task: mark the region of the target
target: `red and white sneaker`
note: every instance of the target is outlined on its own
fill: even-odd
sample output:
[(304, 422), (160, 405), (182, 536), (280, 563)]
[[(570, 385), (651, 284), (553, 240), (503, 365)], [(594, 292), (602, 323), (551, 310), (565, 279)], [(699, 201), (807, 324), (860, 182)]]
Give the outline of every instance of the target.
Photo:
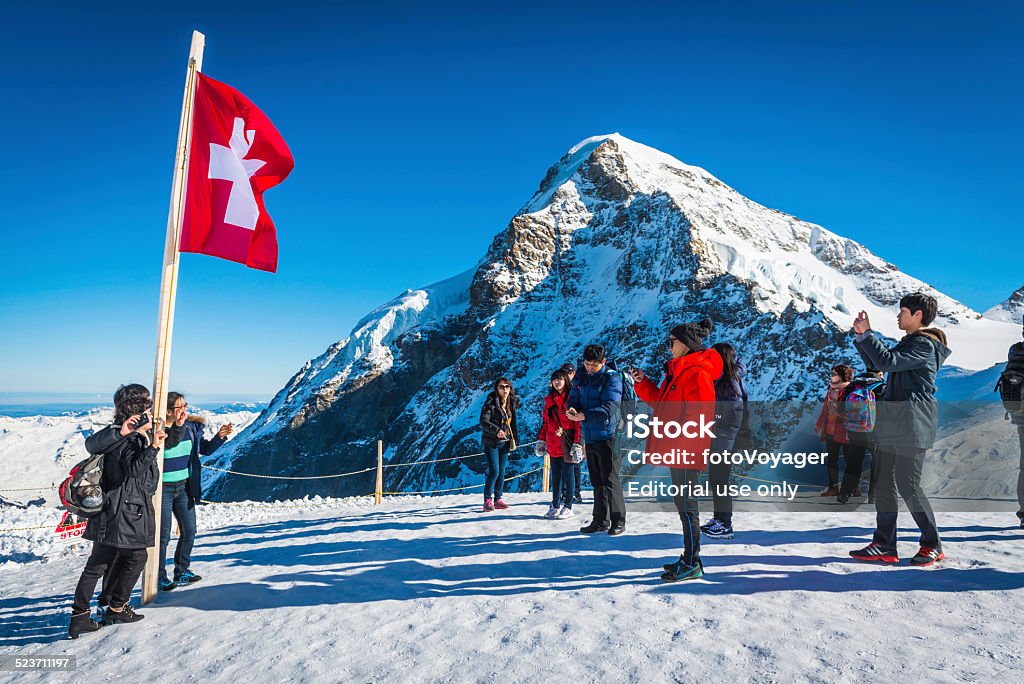
[(503, 510), (509, 508), (508, 504), (503, 501), (503, 500), (499, 498), (494, 503), (494, 508), (498, 510)]
[(892, 563), (899, 563), (898, 552), (894, 549), (886, 549), (875, 543), (871, 543), (867, 547), (849, 552), (850, 556), (857, 560), (869, 562)]
[(922, 567), (928, 566), (945, 559), (944, 553), (937, 549), (922, 546), (917, 553), (911, 560), (911, 564), (915, 566)]
[(494, 511), (495, 507), (494, 503), (492, 499), (485, 499), (483, 507), (483, 511), (486, 512)]

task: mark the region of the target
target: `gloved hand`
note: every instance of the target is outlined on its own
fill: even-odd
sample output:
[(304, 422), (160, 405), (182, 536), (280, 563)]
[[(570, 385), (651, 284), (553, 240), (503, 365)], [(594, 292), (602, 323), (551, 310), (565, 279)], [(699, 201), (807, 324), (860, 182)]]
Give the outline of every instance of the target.
[(535, 444), (535, 456), (543, 458), (547, 453), (547, 448), (545, 442), (539, 442)]
[(570, 461), (575, 464), (576, 463), (580, 463), (584, 460), (585, 456), (584, 449), (582, 445), (578, 443), (574, 443), (571, 448), (570, 453)]

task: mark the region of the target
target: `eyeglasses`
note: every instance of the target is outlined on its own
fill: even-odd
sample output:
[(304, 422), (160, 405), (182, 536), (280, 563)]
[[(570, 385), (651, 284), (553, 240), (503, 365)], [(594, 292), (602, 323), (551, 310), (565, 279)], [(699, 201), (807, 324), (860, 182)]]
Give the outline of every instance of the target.
[(498, 389), (503, 390), (511, 389), (511, 386), (509, 385), (500, 385), (498, 388)]
[(676, 338), (671, 336), (666, 340), (667, 348), (671, 349), (674, 343), (680, 341)]

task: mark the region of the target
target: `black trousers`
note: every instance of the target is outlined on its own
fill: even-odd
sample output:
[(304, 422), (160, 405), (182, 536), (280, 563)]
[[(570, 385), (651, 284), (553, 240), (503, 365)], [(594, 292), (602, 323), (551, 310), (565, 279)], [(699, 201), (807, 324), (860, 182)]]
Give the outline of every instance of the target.
[(626, 514), (624, 497), (621, 485), (620, 472), (621, 458), (614, 452), (612, 440), (604, 440), (586, 444), (587, 463), (594, 494), (593, 521), (605, 526), (617, 521), (625, 521)]
[(676, 486), (681, 490), (674, 496), (674, 502), (680, 517), (683, 530), (684, 562), (688, 565), (693, 566), (699, 558), (700, 548), (700, 534), (698, 504), (698, 500), (693, 492), (697, 485), (700, 471), (680, 468), (670, 468), (672, 484)]
[(1018, 517), (1024, 521), (1024, 426), (1018, 426), (1018, 434), (1021, 448), (1020, 465), (1017, 487), (1017, 491), (1019, 507)]
[(867, 446), (866, 444), (857, 444), (852, 442), (842, 446), (845, 453), (846, 465), (840, 488), (840, 493), (849, 496), (859, 487), (860, 483)]
[[(731, 463), (708, 463), (708, 483), (711, 490), (713, 501), (714, 517), (727, 526), (732, 524), (733, 503), (732, 498), (728, 493), (728, 487), (731, 475)], [(734, 439), (716, 438), (711, 441), (711, 453), (720, 453), (733, 449)]]
[(876, 530), (872, 541), (887, 549), (895, 549), (897, 544), (898, 493), (906, 503), (915, 522), (921, 531), (920, 546), (942, 550), (933, 510), (920, 484), (926, 450), (920, 449), (886, 447), (881, 444), (872, 456), (877, 459), (878, 467), (875, 501), (876, 515)]
[(839, 466), (841, 451), (845, 445), (835, 441), (826, 435), (826, 445), (827, 455), (826, 464), (828, 476), (828, 485), (830, 488), (839, 486)]
[(119, 607), (127, 603), (133, 589), (144, 569), (147, 558), (147, 549), (122, 549), (94, 542), (92, 551), (76, 587), (72, 611), (76, 613), (90, 611), (90, 605), (98, 580), (103, 577), (109, 566), (114, 565), (114, 571), (105, 581), (104, 593), (108, 593), (110, 605)]

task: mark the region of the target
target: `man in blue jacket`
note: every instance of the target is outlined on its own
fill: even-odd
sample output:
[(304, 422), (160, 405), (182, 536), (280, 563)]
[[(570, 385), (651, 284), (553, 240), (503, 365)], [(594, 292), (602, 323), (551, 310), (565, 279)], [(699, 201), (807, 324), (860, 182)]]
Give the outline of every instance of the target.
[(619, 420), (619, 407), (622, 397), (622, 380), (619, 374), (608, 369), (605, 362), (605, 351), (600, 345), (590, 344), (584, 351), (584, 373), (577, 373), (573, 380), (566, 415), (572, 420), (581, 422), (589, 471), (594, 493), (593, 520), (579, 531), (585, 534), (607, 531), (612, 537), (625, 532), (625, 503), (619, 474), (621, 459), (612, 446)]

